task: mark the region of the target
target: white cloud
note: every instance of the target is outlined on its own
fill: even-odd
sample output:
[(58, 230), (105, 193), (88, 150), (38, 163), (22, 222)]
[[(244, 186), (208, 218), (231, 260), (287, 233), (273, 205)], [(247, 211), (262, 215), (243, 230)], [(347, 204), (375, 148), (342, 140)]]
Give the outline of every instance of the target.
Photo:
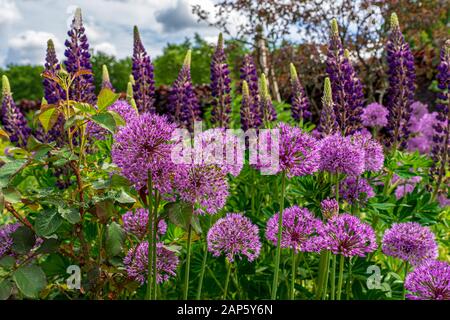
[(15, 3), (9, 0), (0, 0), (0, 26), (1, 26), (14, 23), (21, 19), (22, 17)]
[(30, 30), (28, 30), (15, 37), (10, 39), (8, 43), (8, 51), (6, 57), (6, 64), (12, 63), (21, 64), (42, 64), (45, 59), (45, 56), (47, 40), (51, 38), (55, 42), (55, 47), (58, 51), (62, 49), (62, 46), (54, 34), (46, 32)]
[(101, 52), (109, 55), (116, 56), (117, 56), (117, 51), (116, 47), (112, 44), (108, 42), (103, 42), (93, 46), (94, 51), (97, 52)]

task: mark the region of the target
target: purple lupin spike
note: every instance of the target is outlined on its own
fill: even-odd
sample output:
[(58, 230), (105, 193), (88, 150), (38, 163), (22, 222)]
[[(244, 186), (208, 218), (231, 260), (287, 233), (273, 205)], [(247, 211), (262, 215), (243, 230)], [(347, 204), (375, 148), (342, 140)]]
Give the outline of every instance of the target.
[(111, 83), (108, 70), (106, 65), (103, 65), (102, 68), (102, 83), (101, 88), (104, 89), (108, 89), (114, 92), (115, 92), (115, 90)]
[(3, 94), (1, 113), (1, 122), (5, 131), (9, 135), (10, 141), (20, 147), (24, 147), (27, 143), (28, 138), (31, 132), (27, 122), (23, 114), (15, 104), (10, 87), (9, 81), (7, 77), (3, 74), (2, 81), (2, 96)]
[[(65, 41), (66, 50), (65, 51), (65, 55), (67, 59), (64, 63), (67, 71), (73, 75), (74, 74), (82, 70), (86, 70), (92, 72), (92, 65), (90, 61), (89, 44), (82, 21), (81, 9), (77, 7), (72, 23), (71, 28), (68, 32), (69, 39)], [(77, 77), (76, 78), (71, 86), (69, 94), (71, 99), (80, 102), (95, 104), (96, 100), (95, 91), (94, 78), (92, 74), (85, 74)]]
[(332, 93), (332, 88), (331, 83), (329, 78), (327, 76), (324, 83), (324, 94), (322, 98), (322, 108), (320, 116), (320, 121), (317, 129), (321, 134), (322, 137), (324, 137), (335, 133), (338, 129), (338, 125), (336, 120), (335, 111)]
[(267, 127), (269, 127), (269, 124), (273, 121), (277, 119), (277, 115), (274, 107), (273, 106), (268, 87), (267, 80), (265, 74), (262, 74), (261, 77), (260, 86), (261, 90), (260, 103), (260, 111), (262, 115), (263, 124)]
[(249, 88), (246, 80), (243, 80), (242, 85), (242, 96), (240, 113), (241, 121), (241, 126), (244, 131), (246, 131), (251, 128), (256, 128), (260, 125), (255, 125), (254, 113), (252, 112), (251, 105), (252, 100), (250, 95), (249, 92)]
[(230, 94), (231, 90), (230, 86), (231, 80), (229, 76), (230, 71), (226, 62), (226, 56), (224, 50), (223, 36), (220, 32), (216, 49), (212, 57), (211, 66), (211, 91), (213, 99), (212, 101), (211, 122), (218, 125), (218, 127), (228, 127), (231, 110), (231, 98)]
[(343, 134), (348, 134), (362, 127), (360, 117), (363, 108), (364, 98), (361, 81), (357, 78), (355, 70), (350, 62), (349, 57), (345, 55), (341, 40), (339, 36), (338, 25), (336, 19), (331, 20), (331, 36), (327, 55), (326, 66), (326, 71), (330, 78), (332, 87), (335, 112), (337, 122)]
[(134, 25), (134, 43), (132, 61), (132, 73), (134, 80), (133, 86), (134, 98), (137, 106), (140, 113), (147, 112), (155, 113), (154, 99), (155, 93), (154, 68), (150, 58), (145, 49), (141, 40), (138, 28)]
[(450, 150), (449, 146), (450, 140), (450, 59), (450, 40), (447, 40), (441, 50), (440, 57), (440, 63), (437, 68), (438, 70), (437, 79), (438, 83), (438, 87), (441, 91), (439, 92), (436, 107), (437, 114), (436, 118), (436, 122), (433, 126), (434, 131), (432, 148), (431, 152), (433, 160), (433, 174), (436, 175), (436, 188), (435, 193), (437, 193), (445, 176), (450, 156), (449, 154)]
[(260, 110), (259, 101), (259, 96), (258, 79), (257, 74), (256, 67), (252, 58), (250, 55), (245, 55), (242, 67), (240, 69), (240, 78), (242, 81), (246, 81), (248, 89), (248, 101), (246, 101), (249, 107), (249, 115), (246, 119), (251, 119), (251, 121), (247, 121), (241, 117), (241, 121), (242, 127), (245, 131), (249, 128), (258, 128), (262, 123), (262, 118)]
[(291, 114), (294, 119), (299, 122), (302, 122), (307, 119), (311, 119), (311, 113), (309, 110), (309, 101), (304, 89), (298, 77), (297, 72), (295, 67), (291, 62), (290, 66), (291, 80), (291, 91), (292, 89), (291, 97)]
[(177, 78), (172, 86), (169, 97), (169, 111), (173, 121), (190, 130), (193, 129), (194, 122), (200, 120), (201, 113), (199, 104), (192, 85), (190, 69), (191, 55), (191, 50), (188, 50), (182, 67)]
[(390, 21), (390, 33), (388, 38), (386, 50), (387, 50), (388, 74), (389, 85), (386, 96), (387, 100), (386, 105), (390, 113), (388, 119), (389, 119), (387, 129), (388, 137), (387, 144), (391, 146), (395, 149), (400, 146), (404, 147), (410, 132), (407, 124), (409, 121), (412, 109), (411, 104), (413, 103), (415, 87), (415, 77), (414, 58), (411, 52), (409, 45), (405, 40), (401, 32), (396, 13), (392, 13)]

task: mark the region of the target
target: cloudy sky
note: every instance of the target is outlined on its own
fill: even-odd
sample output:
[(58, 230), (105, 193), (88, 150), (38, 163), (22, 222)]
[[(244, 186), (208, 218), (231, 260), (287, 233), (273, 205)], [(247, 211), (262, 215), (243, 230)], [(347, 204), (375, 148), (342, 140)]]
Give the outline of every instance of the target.
[(102, 51), (120, 58), (130, 55), (132, 51), (132, 25), (138, 25), (145, 46), (152, 56), (158, 56), (167, 42), (178, 43), (191, 36), (196, 32), (209, 41), (214, 42), (218, 34), (218, 30), (197, 22), (196, 17), (191, 14), (191, 6), (195, 4), (201, 4), (203, 8), (214, 10), (214, 0), (0, 0), (0, 67), (10, 63), (23, 64), (39, 64), (43, 63), (46, 42), (49, 38), (53, 39), (59, 55), (63, 53), (66, 34), (76, 7), (81, 7), (88, 38), (92, 48), (96, 51)]

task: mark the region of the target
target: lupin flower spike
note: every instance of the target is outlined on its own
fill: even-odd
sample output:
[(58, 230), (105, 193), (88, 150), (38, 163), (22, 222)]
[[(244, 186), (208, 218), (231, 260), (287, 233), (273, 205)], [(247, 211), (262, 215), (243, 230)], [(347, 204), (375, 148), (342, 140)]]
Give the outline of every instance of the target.
[(305, 119), (311, 119), (311, 113), (309, 110), (309, 102), (304, 89), (299, 80), (295, 66), (291, 62), (290, 64), (291, 86), (292, 94), (291, 105), (291, 109), (292, 117), (297, 121), (301, 122)]
[(263, 117), (263, 122), (265, 126), (269, 126), (269, 123), (277, 119), (277, 115), (272, 103), (272, 102), (268, 86), (268, 83), (265, 75), (264, 72), (261, 76), (260, 83), (260, 110)]
[(324, 93), (322, 99), (322, 108), (320, 118), (320, 122), (318, 128), (319, 132), (324, 136), (330, 135), (336, 132), (337, 128), (336, 116), (335, 115), (331, 84), (330, 79), (327, 77), (324, 82)]
[(114, 91), (114, 89), (110, 81), (109, 73), (106, 65), (102, 65), (102, 89), (106, 88), (111, 90)]

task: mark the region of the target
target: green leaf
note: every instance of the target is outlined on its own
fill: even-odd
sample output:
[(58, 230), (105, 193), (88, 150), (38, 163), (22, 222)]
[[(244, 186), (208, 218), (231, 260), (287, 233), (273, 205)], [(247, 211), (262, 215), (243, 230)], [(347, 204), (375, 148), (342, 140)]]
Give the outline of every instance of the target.
[(118, 99), (120, 95), (115, 93), (109, 89), (105, 88), (103, 88), (98, 95), (97, 104), (98, 107), (100, 112), (105, 110), (105, 109), (111, 105)]
[(33, 265), (27, 265), (29, 266), (24, 266), (18, 269), (14, 272), (13, 277), (14, 281), (19, 289), (26, 297), (33, 298), (37, 298), (40, 291), (45, 288), (47, 284), (46, 277), (44, 273), (40, 267)]
[(56, 107), (53, 106), (41, 111), (38, 116), (38, 118), (44, 129), (46, 133), (47, 132), (54, 126), (58, 119), (59, 115), (59, 113)]
[(77, 223), (81, 220), (81, 216), (79, 210), (76, 208), (70, 208), (58, 207), (58, 211), (64, 219), (65, 219), (72, 224), (76, 224)]
[(82, 122), (86, 120), (86, 117), (82, 115), (79, 114), (71, 116), (67, 121), (65, 121), (64, 125), (64, 129), (67, 130), (67, 129), (72, 127), (75, 124), (79, 122)]
[(74, 108), (78, 109), (81, 112), (93, 115), (94, 114), (98, 111), (93, 107), (93, 106), (88, 103), (83, 103), (79, 102), (74, 105)]
[(186, 230), (188, 229), (189, 223), (192, 219), (192, 208), (190, 204), (182, 202), (178, 202), (174, 203), (168, 203), (164, 208), (162, 214), (168, 216), (170, 221), (176, 225)]
[(48, 236), (55, 232), (59, 227), (62, 223), (63, 221), (59, 213), (55, 210), (47, 210), (49, 211), (45, 211), (38, 215), (35, 221), (35, 225), (36, 233), (40, 236)]
[(10, 203), (16, 203), (21, 202), (21, 195), (19, 191), (12, 187), (10, 187), (3, 190), (4, 200), (5, 200)]
[(23, 159), (15, 159), (14, 161), (5, 163), (1, 168), (0, 166), (0, 187), (2, 188), (7, 186), (11, 177), (21, 170), (23, 165), (27, 162)]
[(126, 123), (124, 119), (116, 112), (112, 111), (108, 111), (108, 113), (112, 115), (115, 121), (117, 127), (120, 126), (124, 126)]
[(91, 119), (100, 126), (105, 129), (112, 133), (114, 133), (116, 128), (116, 121), (114, 117), (111, 113), (107, 112), (105, 112), (92, 116), (92, 118)]
[(15, 264), (15, 259), (13, 257), (9, 256), (4, 256), (4, 257), (0, 259), (0, 267), (8, 269), (11, 269)]
[(10, 296), (12, 292), (13, 286), (10, 280), (8, 279), (4, 279), (6, 280), (0, 281), (0, 300), (7, 300)]
[(12, 247), (13, 251), (20, 254), (25, 254), (29, 252), (31, 250), (35, 243), (35, 236), (33, 232), (28, 228), (24, 226), (20, 226), (12, 235), (13, 244)]
[(134, 203), (137, 201), (122, 189), (119, 195), (115, 200), (120, 203), (123, 204)]
[(50, 239), (45, 239), (43, 243), (40, 246), (37, 251), (37, 253), (42, 254), (47, 254), (52, 253), (57, 251), (59, 244), (60, 244), (58, 240), (53, 238), (48, 238)]
[(113, 222), (108, 226), (107, 230), (106, 241), (106, 251), (108, 255), (108, 256), (112, 257), (117, 255), (121, 253), (122, 251), (122, 246), (125, 236), (124, 232), (121, 226), (115, 222)]
[(100, 221), (101, 223), (105, 224), (108, 220), (110, 216), (112, 216), (114, 209), (113, 201), (109, 200), (104, 200), (95, 204), (95, 214)]

